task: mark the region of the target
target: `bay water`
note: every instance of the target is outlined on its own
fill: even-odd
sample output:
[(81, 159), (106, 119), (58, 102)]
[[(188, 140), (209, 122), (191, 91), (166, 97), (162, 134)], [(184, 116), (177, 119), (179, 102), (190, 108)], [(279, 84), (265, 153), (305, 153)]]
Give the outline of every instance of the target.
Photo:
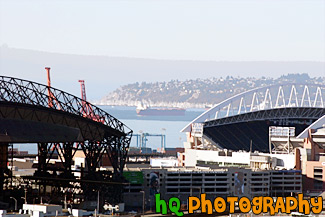
[[(191, 121), (204, 112), (204, 109), (187, 109), (184, 116), (138, 116), (136, 112), (136, 107), (118, 106), (97, 106), (118, 119), (126, 125), (131, 129), (132, 129), (134, 134), (148, 133), (151, 134), (166, 134), (166, 148), (179, 147), (183, 147), (183, 142), (186, 141), (186, 134), (179, 131), (184, 127)], [(147, 147), (154, 149), (160, 148), (161, 144), (161, 137), (155, 136), (147, 137)], [(37, 148), (36, 144), (14, 144), (14, 148), (18, 148), (21, 150), (27, 150), (31, 154), (37, 154)], [(136, 147), (136, 137), (133, 137), (131, 141), (131, 146)]]

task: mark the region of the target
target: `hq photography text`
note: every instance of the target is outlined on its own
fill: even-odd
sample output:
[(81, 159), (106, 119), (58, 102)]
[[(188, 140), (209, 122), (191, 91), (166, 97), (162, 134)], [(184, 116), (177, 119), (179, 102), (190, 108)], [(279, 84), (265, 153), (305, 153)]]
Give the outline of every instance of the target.
[[(307, 215), (311, 213), (318, 214), (323, 210), (323, 197), (313, 197), (308, 200), (304, 198), (303, 194), (298, 194), (298, 197), (278, 197), (274, 198), (270, 197), (255, 197), (250, 200), (248, 197), (228, 197), (225, 199), (221, 197), (217, 197), (212, 201), (206, 198), (206, 194), (201, 194), (200, 198), (192, 196), (188, 198), (188, 213), (191, 214), (197, 211), (208, 214), (229, 212), (230, 214), (235, 213), (236, 210), (242, 213), (246, 213), (251, 212), (257, 215), (263, 213), (267, 213), (271, 215), (274, 215), (278, 213), (284, 213), (289, 214), (295, 211)], [(156, 208), (156, 212), (163, 214), (173, 213), (178, 216), (183, 216), (184, 212), (181, 209), (181, 202), (179, 198), (175, 197), (170, 198), (167, 203), (163, 198), (162, 200), (160, 194), (155, 194)]]

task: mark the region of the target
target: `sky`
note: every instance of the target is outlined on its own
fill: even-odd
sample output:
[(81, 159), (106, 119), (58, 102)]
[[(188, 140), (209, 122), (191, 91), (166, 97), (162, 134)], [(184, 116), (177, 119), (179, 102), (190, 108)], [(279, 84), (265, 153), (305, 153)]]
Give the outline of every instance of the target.
[(70, 54), (79, 54), (178, 60), (246, 61), (325, 61), (325, 0), (220, 0), (117, 0), (44, 0), (40, 1), (34, 0), (25, 1), (21, 0), (0, 0), (0, 46), (4, 44), (10, 47)]
[[(313, 61), (325, 63), (325, 0), (27, 0), (0, 0), (0, 46), (65, 54), (92, 55), (100, 56), (145, 58), (163, 60), (239, 61)], [(143, 64), (128, 59), (131, 69), (121, 67), (124, 63), (125, 59), (103, 63), (106, 59), (96, 60), (89, 58), (80, 66), (69, 61), (77, 58), (67, 56), (67, 61), (62, 61), (65, 55), (60, 56), (60, 61), (49, 62), (54, 55), (46, 55), (38, 54), (34, 59), (18, 55), (15, 60), (10, 56), (0, 56), (0, 74), (46, 83), (44, 66), (53, 66), (51, 76), (53, 86), (79, 96), (80, 92), (78, 79), (86, 79), (88, 99), (99, 99), (109, 92), (122, 85), (137, 81), (155, 81), (217, 76), (215, 77), (230, 75), (221, 70), (209, 70), (203, 67), (214, 65), (210, 63), (185, 62), (172, 64), (168, 61), (160, 64), (158, 70), (154, 61)], [(239, 72), (233, 69), (233, 75), (245, 77), (257, 75), (257, 71), (268, 66), (256, 65), (252, 68), (250, 64), (246, 69)], [(325, 71), (318, 73), (312, 76), (325, 76)], [(306, 72), (313, 73), (313, 69), (307, 67)], [(279, 74), (270, 73), (265, 76), (279, 76)], [(192, 72), (181, 64), (192, 67)], [(287, 72), (290, 67), (283, 68), (283, 73)]]

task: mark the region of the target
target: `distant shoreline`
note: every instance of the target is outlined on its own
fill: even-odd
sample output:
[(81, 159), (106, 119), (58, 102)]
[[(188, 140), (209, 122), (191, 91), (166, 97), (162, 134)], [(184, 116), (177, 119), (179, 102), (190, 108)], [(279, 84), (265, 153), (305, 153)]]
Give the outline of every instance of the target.
[[(205, 111), (206, 109), (206, 104), (198, 104), (198, 106), (188, 107), (178, 107), (165, 105), (159, 104), (153, 104), (149, 106), (151, 107), (168, 108), (182, 108), (191, 111), (191, 110), (198, 111)], [(92, 102), (93, 105), (101, 107), (102, 106), (109, 106), (113, 108), (117, 107), (121, 109), (122, 110), (124, 110), (120, 108), (127, 108), (131, 109), (131, 108), (135, 110), (137, 106), (138, 105), (134, 104), (130, 105), (125, 103), (126, 104), (107, 104), (95, 102)], [(213, 107), (212, 105), (211, 107)]]

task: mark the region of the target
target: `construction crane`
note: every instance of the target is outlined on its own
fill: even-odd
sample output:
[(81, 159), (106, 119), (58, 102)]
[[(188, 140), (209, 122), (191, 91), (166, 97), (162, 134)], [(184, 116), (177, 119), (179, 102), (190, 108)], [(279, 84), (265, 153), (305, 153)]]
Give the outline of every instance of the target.
[(52, 94), (51, 89), (50, 91), (51, 86), (50, 73), (50, 67), (45, 67), (47, 74), (47, 78), (48, 94), (48, 107), (52, 108), (53, 107)]
[(60, 104), (59, 103), (53, 94), (51, 90), (51, 86), (50, 71), (51, 68), (49, 67), (45, 67), (47, 74), (47, 78), (48, 94), (48, 107), (53, 109), (54, 105), (53, 101), (57, 102), (56, 103), (57, 108), (60, 110), (61, 110)]
[(161, 137), (161, 151), (165, 151), (166, 145), (166, 135), (162, 134), (154, 134), (146, 133), (143, 133), (139, 134), (135, 134), (131, 135), (138, 138), (136, 140), (137, 142), (137, 147), (141, 149), (142, 148), (146, 148), (147, 146), (147, 141), (148, 141), (147, 137)]
[(85, 81), (83, 80), (78, 80), (79, 84), (80, 82), (81, 88), (81, 96), (82, 100), (87, 101), (86, 96), (85, 85)]
[(87, 101), (85, 87), (85, 82), (86, 81), (82, 80), (77, 81), (80, 83), (81, 90), (81, 94), (82, 104), (81, 113), (86, 117), (92, 116), (93, 113), (92, 108), (88, 103), (87, 105)]
[(104, 123), (105, 120), (104, 117), (101, 117), (97, 115), (94, 115), (93, 110), (90, 104), (88, 103), (87, 102), (85, 86), (85, 81), (83, 80), (78, 80), (78, 81), (80, 84), (81, 89), (81, 93), (82, 105), (81, 112), (85, 118), (86, 117), (87, 117), (96, 121)]

